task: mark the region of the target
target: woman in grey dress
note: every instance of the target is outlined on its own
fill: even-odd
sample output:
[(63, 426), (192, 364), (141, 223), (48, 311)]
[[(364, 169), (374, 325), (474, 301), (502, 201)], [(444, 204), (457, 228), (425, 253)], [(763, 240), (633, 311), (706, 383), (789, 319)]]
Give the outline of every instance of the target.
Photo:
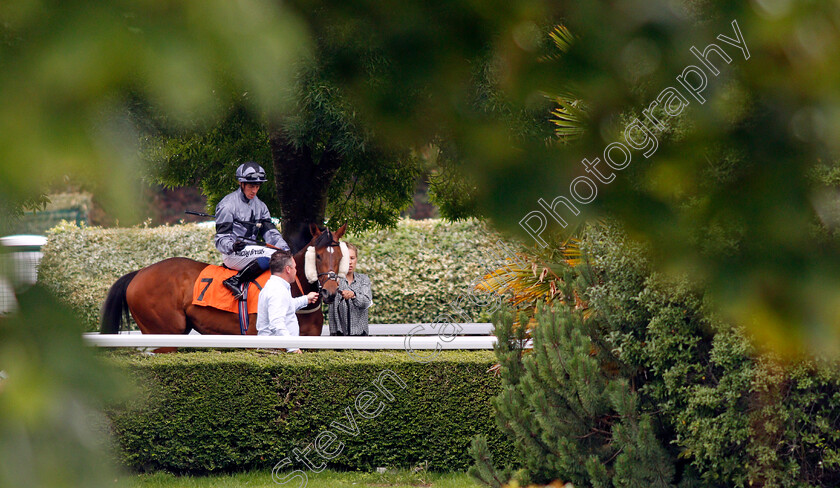
[(328, 315), (330, 335), (335, 336), (363, 336), (368, 335), (368, 308), (372, 302), (371, 280), (365, 274), (355, 272), (358, 250), (353, 244), (347, 243), (349, 255), (349, 264), (346, 278), (339, 278), (339, 286), (335, 301), (330, 305)]

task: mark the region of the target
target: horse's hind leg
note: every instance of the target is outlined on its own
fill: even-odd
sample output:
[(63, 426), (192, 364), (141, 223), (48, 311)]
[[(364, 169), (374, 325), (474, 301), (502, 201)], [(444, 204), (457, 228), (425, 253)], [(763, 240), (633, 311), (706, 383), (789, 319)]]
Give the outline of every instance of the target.
[[(159, 330), (149, 328), (136, 314), (132, 313), (134, 319), (143, 334), (152, 333), (161, 333), (159, 332), (149, 332), (152, 330)], [(156, 354), (165, 353), (170, 353), (177, 352), (177, 347), (162, 347), (153, 349), (152, 352)]]

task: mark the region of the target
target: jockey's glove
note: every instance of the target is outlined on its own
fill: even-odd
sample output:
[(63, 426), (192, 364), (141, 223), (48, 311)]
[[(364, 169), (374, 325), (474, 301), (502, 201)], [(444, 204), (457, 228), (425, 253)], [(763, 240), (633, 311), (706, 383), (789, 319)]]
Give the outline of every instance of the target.
[(242, 251), (247, 245), (246, 241), (240, 240), (236, 240), (233, 245), (232, 248), (233, 251), (236, 252)]

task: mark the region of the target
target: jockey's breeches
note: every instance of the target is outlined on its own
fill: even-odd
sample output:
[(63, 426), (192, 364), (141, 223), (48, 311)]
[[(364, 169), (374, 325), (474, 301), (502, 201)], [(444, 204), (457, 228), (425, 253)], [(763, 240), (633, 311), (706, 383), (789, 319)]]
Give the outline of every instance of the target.
[(265, 247), (248, 245), (241, 251), (222, 255), (224, 265), (231, 269), (237, 270), (241, 270), (248, 264), (253, 261), (257, 260), (263, 270), (268, 269), (270, 257), (276, 250)]

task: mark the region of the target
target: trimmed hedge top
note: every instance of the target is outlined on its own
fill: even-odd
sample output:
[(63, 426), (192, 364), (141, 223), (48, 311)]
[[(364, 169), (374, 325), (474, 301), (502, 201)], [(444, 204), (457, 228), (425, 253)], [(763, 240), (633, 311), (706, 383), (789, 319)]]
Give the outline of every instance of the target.
[[(133, 351), (105, 350), (100, 351), (108, 361), (113, 362), (122, 368), (141, 367), (161, 368), (183, 366), (202, 366), (226, 364), (246, 364), (250, 367), (288, 367), (324, 370), (352, 366), (381, 366), (385, 364), (391, 367), (422, 364), (404, 351), (395, 350), (377, 351), (347, 350), (338, 351), (328, 350), (314, 350), (298, 355), (280, 353), (267, 349), (246, 350), (181, 351), (177, 354), (139, 354)], [(472, 365), (493, 365), (496, 359), (493, 351), (476, 351), (442, 350), (435, 356), (434, 363)]]

